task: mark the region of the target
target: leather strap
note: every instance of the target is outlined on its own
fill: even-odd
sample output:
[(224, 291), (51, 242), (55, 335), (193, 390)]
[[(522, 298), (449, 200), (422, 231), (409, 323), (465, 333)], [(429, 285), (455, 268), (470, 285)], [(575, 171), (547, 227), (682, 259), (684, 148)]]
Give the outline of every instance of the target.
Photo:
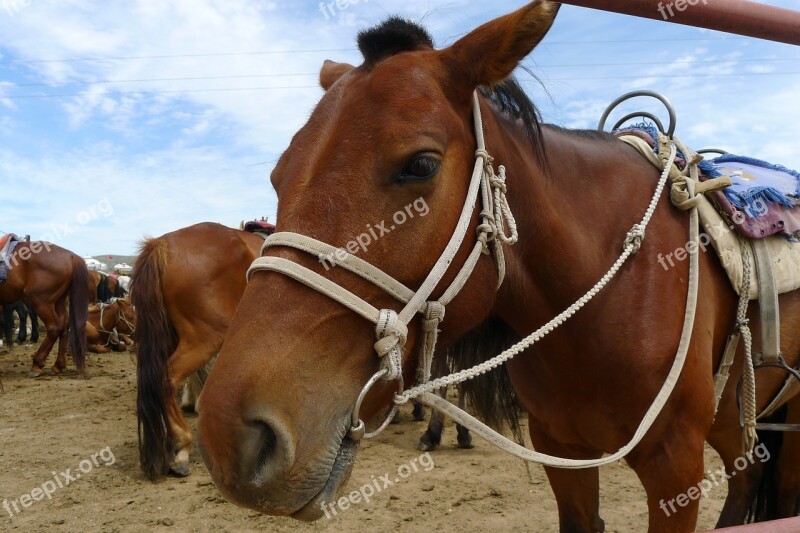
[(763, 239), (751, 241), (755, 258), (757, 269), (759, 288), (759, 302), (761, 322), (762, 352), (758, 354), (756, 364), (766, 363), (777, 363), (781, 361), (780, 338), (780, 318), (777, 287), (772, 266), (772, 261), (769, 249)]

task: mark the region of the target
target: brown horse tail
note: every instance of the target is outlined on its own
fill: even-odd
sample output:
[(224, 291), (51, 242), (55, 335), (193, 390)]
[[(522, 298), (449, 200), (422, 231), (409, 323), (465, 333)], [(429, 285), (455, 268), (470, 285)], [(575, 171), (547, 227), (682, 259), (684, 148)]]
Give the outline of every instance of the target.
[[(763, 522), (780, 519), (778, 507), (779, 492), (778, 487), (778, 468), (780, 461), (780, 455), (784, 436), (782, 431), (757, 431), (758, 439), (755, 452), (759, 452), (753, 462), (748, 468), (757, 468), (760, 460), (765, 461), (761, 465), (761, 474), (757, 489), (753, 492), (746, 518), (745, 523)], [(786, 423), (789, 406), (785, 405), (763, 421), (771, 423), (781, 424)]]
[(73, 271), (69, 297), (69, 347), (76, 367), (81, 374), (85, 376), (86, 368), (87, 339), (85, 330), (87, 321), (90, 295), (89, 290), (89, 274), (85, 261), (79, 257), (73, 256)]
[(169, 358), (177, 346), (177, 334), (168, 316), (164, 302), (163, 279), (167, 261), (168, 245), (164, 239), (147, 239), (142, 245), (134, 267), (131, 288), (131, 300), (136, 309), (136, 322), (135, 341), (137, 345), (137, 411), (140, 465), (144, 474), (151, 480), (155, 480), (168, 471), (171, 454), (172, 434), (168, 418), (167, 401), (175, 392), (168, 377)]

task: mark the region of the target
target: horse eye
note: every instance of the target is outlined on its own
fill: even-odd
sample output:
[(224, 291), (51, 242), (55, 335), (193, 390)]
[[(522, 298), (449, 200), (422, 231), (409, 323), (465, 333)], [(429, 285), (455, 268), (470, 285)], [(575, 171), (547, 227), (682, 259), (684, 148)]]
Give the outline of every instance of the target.
[(423, 181), (431, 178), (438, 173), (441, 163), (439, 159), (429, 155), (415, 156), (398, 177), (397, 181), (401, 182), (408, 181)]

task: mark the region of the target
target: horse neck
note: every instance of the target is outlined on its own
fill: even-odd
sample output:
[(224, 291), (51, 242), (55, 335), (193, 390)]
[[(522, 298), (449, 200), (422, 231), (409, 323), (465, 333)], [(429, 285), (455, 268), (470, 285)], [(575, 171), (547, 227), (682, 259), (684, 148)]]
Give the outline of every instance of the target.
[(521, 125), (493, 114), (486, 130), (496, 132), (486, 138), (488, 150), (507, 169), (508, 199), (520, 233), (519, 243), (506, 248), (507, 278), (498, 296), (496, 311), (502, 315), (522, 312), (539, 320), (548, 319), (571, 304), (602, 277), (621, 252), (625, 235), (641, 217), (654, 190), (658, 171), (622, 143), (592, 135), (582, 135), (550, 127), (543, 128), (547, 158), (549, 162), (549, 176), (538, 161)]
[(101, 326), (104, 330), (109, 331), (114, 327), (115, 327), (118, 320), (119, 311), (119, 307), (116, 302), (105, 306), (103, 313), (103, 318)]

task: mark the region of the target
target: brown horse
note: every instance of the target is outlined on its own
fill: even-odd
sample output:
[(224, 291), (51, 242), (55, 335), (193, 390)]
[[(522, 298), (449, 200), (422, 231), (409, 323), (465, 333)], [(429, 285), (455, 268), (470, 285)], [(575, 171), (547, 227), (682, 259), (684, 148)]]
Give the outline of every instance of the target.
[(85, 329), (89, 295), (88, 273), (84, 260), (73, 253), (53, 244), (40, 241), (20, 242), (9, 258), (10, 269), (7, 280), (0, 284), (0, 303), (9, 304), (21, 299), (34, 310), (46, 327), (46, 337), (33, 356), (31, 377), (38, 377), (43, 373), (47, 358), (54, 345), (58, 340), (58, 354), (52, 369), (53, 374), (61, 374), (66, 367), (66, 352), (68, 343), (76, 368), (85, 376), (86, 364), (86, 338)]
[(128, 350), (122, 337), (134, 335), (135, 314), (133, 307), (126, 299), (117, 299), (109, 304), (100, 304), (89, 308), (86, 332), (87, 338), (87, 344), (89, 351), (96, 353), (107, 353), (113, 350), (121, 352)]
[(89, 270), (88, 272), (89, 300), (91, 304), (97, 304), (99, 301), (99, 284), (102, 280), (101, 273), (95, 270)]
[(193, 436), (176, 398), (176, 393), (185, 381), (208, 363), (219, 350), (246, 283), (245, 273), (250, 264), (259, 254), (264, 239), (253, 234), (212, 223), (201, 223), (143, 242), (134, 269), (131, 294), (137, 317), (135, 339), (137, 344), (138, 378), (137, 414), (139, 423), (140, 466), (149, 479), (154, 480), (170, 471), (181, 476), (189, 475), (189, 457)]
[(107, 276), (108, 280), (108, 289), (110, 294), (110, 298), (124, 298), (128, 292), (123, 289), (119, 282), (119, 274), (111, 274)]
[[(441, 323), (440, 346), (450, 346), (491, 319), (483, 337), (528, 335), (584, 295), (613, 265), (633, 224), (642, 219), (660, 173), (626, 144), (609, 135), (540, 124), (535, 107), (509, 75), (547, 33), (559, 4), (538, 0), (515, 12), (480, 27), (444, 50), (434, 50), (430, 37), (419, 27), (396, 18), (358, 37), (365, 63), (358, 67), (327, 62), (319, 77), (326, 92), (303, 128), (296, 134), (271, 176), (279, 199), (277, 232), (295, 232), (345, 249), (369, 228), (382, 227), (380, 239), (351, 251), (411, 289), (419, 289), (450, 240), (467, 196), (477, 143), (473, 127), (473, 95), (478, 88), (487, 150), (507, 169), (508, 202), (517, 219), (520, 241), (505, 250), (506, 279), (498, 290), (499, 272), (492, 255), (483, 255)], [(375, 354), (375, 326), (331, 298), (277, 271), (253, 273), (201, 399), (198, 435), (203, 457), (217, 486), (230, 500), (265, 513), (313, 521), (344, 488), (355, 460), (358, 436), (349, 430), (357, 396), (382, 365)], [(530, 436), (537, 451), (575, 459), (596, 459), (628, 443), (670, 371), (681, 336), (688, 284), (686, 263), (665, 272), (656, 257), (686, 247), (690, 219), (661, 196), (641, 248), (601, 293), (558, 329), (490, 375), (498, 387), (509, 378), (529, 416)], [(731, 473), (744, 452), (734, 389), (743, 367), (741, 349), (715, 418), (713, 377), (735, 318), (737, 298), (717, 258), (710, 252), (699, 256), (700, 282), (694, 333), (680, 378), (654, 425), (626, 458), (646, 489), (650, 532), (692, 532), (699, 508), (698, 498), (679, 498), (674, 512), (662, 508), (704, 479), (703, 442), (709, 440)], [(557, 500), (561, 531), (601, 532), (598, 468), (567, 470), (545, 468)], [(272, 264), (299, 264), (366, 300), (377, 310), (399, 310), (396, 300), (374, 284), (293, 247), (281, 245), (265, 252)], [(788, 364), (795, 365), (800, 353), (800, 291), (781, 296), (782, 345)], [(457, 276), (478, 237), (470, 230), (430, 299), (437, 299)], [(398, 384), (378, 382), (361, 406), (361, 419), (385, 411)], [(783, 382), (783, 374), (759, 372), (758, 403), (763, 408)], [(397, 213), (423, 198), (431, 213), (386, 231)], [(412, 350), (402, 354), (405, 382), (412, 383), (418, 355)], [(747, 506), (728, 500), (726, 520), (743, 519)], [(422, 335), (420, 320), (409, 323), (406, 346), (412, 348)], [(730, 480), (732, 494), (759, 471), (749, 469)], [(756, 304), (750, 308), (756, 345), (760, 342)], [(493, 397), (476, 395), (476, 406), (497, 405)], [(487, 358), (499, 352), (478, 350), (465, 359)]]

